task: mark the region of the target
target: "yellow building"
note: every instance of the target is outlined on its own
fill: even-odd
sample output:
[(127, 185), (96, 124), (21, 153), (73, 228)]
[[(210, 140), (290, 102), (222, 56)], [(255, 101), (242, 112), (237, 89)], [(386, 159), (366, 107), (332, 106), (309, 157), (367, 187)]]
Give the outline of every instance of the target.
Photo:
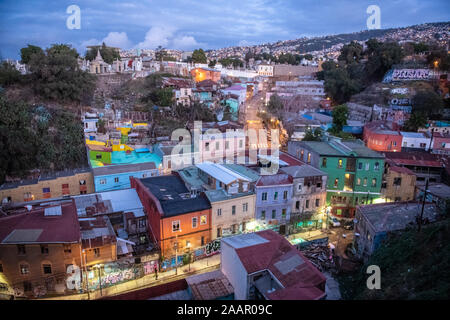
[(15, 202), (22, 202), (45, 199), (73, 195), (85, 194), (94, 192), (94, 183), (92, 173), (90, 169), (75, 169), (71, 170), (57, 172), (53, 174), (42, 176), (36, 179), (23, 180), (18, 182), (9, 182), (0, 186), (0, 199), (2, 203)]
[(401, 201), (407, 201), (414, 200), (416, 180), (416, 175), (410, 170), (404, 167), (392, 166), (386, 163), (386, 168), (381, 189), (382, 196), (386, 202)]
[(248, 224), (254, 220), (256, 196), (254, 193), (241, 194), (230, 196), (223, 190), (212, 190), (205, 192), (211, 203), (211, 240), (230, 235), (241, 233), (248, 230)]

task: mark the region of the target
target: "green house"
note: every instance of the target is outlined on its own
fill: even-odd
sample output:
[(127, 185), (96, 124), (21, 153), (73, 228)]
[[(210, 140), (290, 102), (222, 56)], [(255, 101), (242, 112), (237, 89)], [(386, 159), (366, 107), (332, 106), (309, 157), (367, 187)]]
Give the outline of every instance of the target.
[(376, 203), (381, 197), (381, 189), (384, 166), (384, 155), (367, 148), (361, 140), (342, 140), (338, 138), (330, 137), (328, 141), (289, 141), (288, 148), (288, 153), (309, 164), (327, 173), (328, 177), (327, 182), (327, 205), (331, 213), (338, 217), (350, 218), (354, 216), (356, 206), (362, 204), (369, 204)]
[(105, 164), (111, 164), (112, 162), (111, 157), (112, 159), (112, 148), (96, 145), (88, 145), (89, 153), (89, 159), (92, 160), (99, 161)]

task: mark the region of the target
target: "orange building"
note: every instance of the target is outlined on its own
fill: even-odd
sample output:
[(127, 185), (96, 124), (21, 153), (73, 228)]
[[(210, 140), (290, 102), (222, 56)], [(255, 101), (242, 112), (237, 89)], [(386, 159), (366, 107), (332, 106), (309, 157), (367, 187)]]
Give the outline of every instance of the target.
[(186, 253), (203, 246), (210, 242), (211, 226), (211, 206), (209, 201), (203, 193), (199, 195), (191, 194), (178, 175), (163, 176), (140, 179), (131, 178), (131, 187), (136, 190), (147, 213), (150, 236), (157, 244), (161, 251), (161, 256), (165, 258)]
[(211, 80), (215, 82), (221, 81), (220, 80), (221, 76), (221, 72), (217, 70), (208, 68), (196, 68), (191, 70), (191, 75), (195, 80), (195, 82), (200, 82), (206, 80)]

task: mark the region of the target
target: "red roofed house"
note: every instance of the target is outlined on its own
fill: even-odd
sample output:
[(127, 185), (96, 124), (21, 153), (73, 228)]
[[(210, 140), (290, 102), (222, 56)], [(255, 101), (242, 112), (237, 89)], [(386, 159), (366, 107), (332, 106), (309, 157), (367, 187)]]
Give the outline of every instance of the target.
[(282, 236), (271, 230), (267, 230), (259, 232), (239, 235), (222, 239), (221, 244), (221, 271), (228, 279), (234, 289), (235, 300), (317, 300), (326, 298), (325, 288), (326, 278), (308, 259)]
[(399, 127), (396, 123), (385, 121), (372, 121), (365, 125), (363, 133), (363, 139), (367, 146), (369, 148), (376, 151), (385, 151), (400, 152), (402, 144), (402, 135), (398, 132)]
[(450, 155), (450, 134), (447, 133), (433, 132), (432, 143), (432, 153), (448, 155)]
[(81, 254), (81, 240), (80, 227), (77, 217), (77, 211), (74, 201), (65, 201), (55, 205), (30, 207), (30, 211), (23, 207), (15, 210), (9, 214), (0, 218), (0, 272), (3, 272), (10, 285), (19, 296), (26, 295), (37, 297), (52, 292), (64, 292), (67, 288), (66, 283), (68, 265), (75, 265), (80, 266)]

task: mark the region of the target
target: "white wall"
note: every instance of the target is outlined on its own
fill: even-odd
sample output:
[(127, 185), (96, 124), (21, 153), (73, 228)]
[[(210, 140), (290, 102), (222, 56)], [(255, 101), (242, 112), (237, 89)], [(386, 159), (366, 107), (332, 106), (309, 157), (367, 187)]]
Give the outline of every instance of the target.
[(237, 255), (236, 251), (222, 240), (221, 243), (221, 270), (223, 274), (227, 277), (234, 289), (235, 300), (246, 300), (248, 291), (247, 284), (247, 273), (238, 256)]

